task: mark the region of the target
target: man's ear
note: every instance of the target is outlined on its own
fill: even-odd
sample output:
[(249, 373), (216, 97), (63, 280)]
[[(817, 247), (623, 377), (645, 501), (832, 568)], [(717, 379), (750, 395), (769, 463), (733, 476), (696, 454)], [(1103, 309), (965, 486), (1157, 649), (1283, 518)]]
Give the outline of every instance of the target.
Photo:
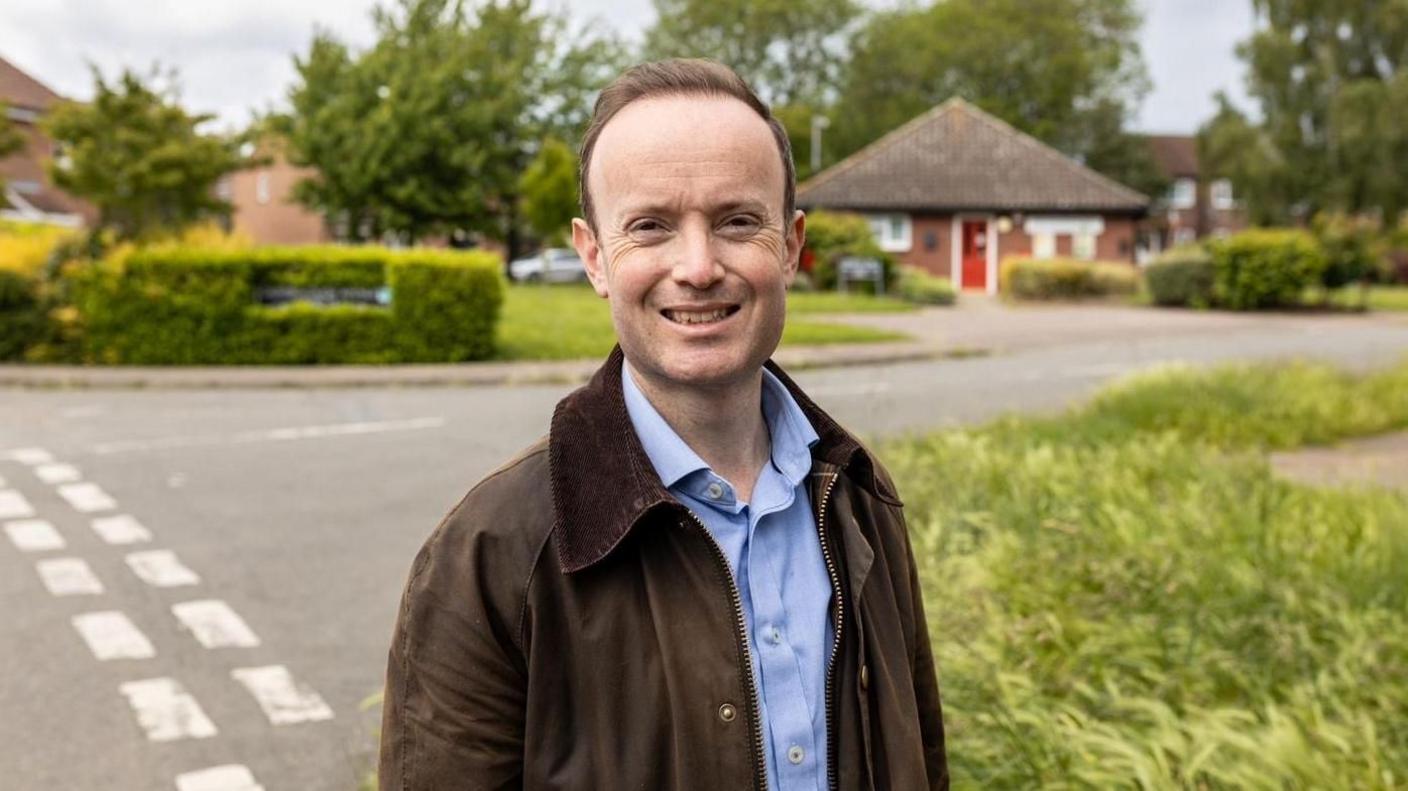
[(797, 209), (788, 230), (786, 245), (785, 281), (788, 288), (792, 285), (800, 263), (800, 256), (805, 244), (805, 213)]
[(588, 277), (596, 293), (605, 299), (609, 294), (605, 260), (595, 234), (586, 222), (580, 218), (574, 218), (572, 222), (572, 243), (582, 261)]

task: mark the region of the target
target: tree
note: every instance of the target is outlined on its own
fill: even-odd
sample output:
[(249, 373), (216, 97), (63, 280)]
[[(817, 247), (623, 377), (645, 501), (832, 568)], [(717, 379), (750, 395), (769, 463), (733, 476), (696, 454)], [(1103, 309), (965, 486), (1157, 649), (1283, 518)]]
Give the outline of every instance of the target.
[(300, 79), (291, 92), (292, 111), (278, 123), (288, 140), (291, 161), (316, 170), (294, 193), (301, 202), (328, 215), (347, 238), (365, 241), (391, 232), (411, 242), (430, 234), (466, 231), (508, 242), (511, 256), (519, 252), (519, 179), (545, 136), (575, 140), (590, 113), (587, 97), (601, 84), (620, 58), (615, 43), (588, 30), (569, 36), (564, 18), (534, 12), (530, 0), (493, 0), (468, 9), (452, 0), (402, 0), (373, 12), (378, 42), (368, 51), (355, 55), (325, 32), (315, 36), (308, 55), (295, 61)]
[(959, 96), (1116, 179), (1147, 191), (1158, 186), (1148, 148), (1125, 132), (1126, 121), (1149, 88), (1137, 40), (1141, 18), (1134, 0), (942, 0), (924, 8), (904, 7), (874, 15), (859, 32), (834, 114), (830, 138), (838, 155), (850, 153), (952, 96)]
[(645, 54), (648, 59), (675, 57), (709, 57), (730, 66), (753, 85), (764, 100), (774, 105), (818, 104), (834, 90), (840, 65), (844, 62), (845, 32), (861, 11), (856, 0), (653, 0), (658, 20), (646, 33)]
[(217, 180), (241, 166), (240, 140), (201, 133), (198, 128), (214, 116), (186, 114), (170, 92), (159, 92), (131, 71), (126, 71), (110, 86), (94, 68), (95, 94), (88, 104), (67, 103), (57, 106), (42, 122), (45, 132), (66, 154), (49, 165), (49, 176), (57, 186), (92, 202), (100, 210), (97, 231), (112, 229), (122, 239), (137, 239), (174, 231), (207, 218), (227, 216), (231, 206), (214, 195)]
[(538, 153), (521, 177), (519, 187), (522, 198), (522, 214), (529, 227), (549, 245), (559, 246), (563, 243), (566, 230), (578, 212), (577, 158), (570, 147), (557, 138), (548, 138), (543, 143)]
[[(25, 142), (24, 137), (11, 121), (8, 114), (8, 107), (4, 102), (0, 102), (0, 160), (23, 149)], [(5, 187), (4, 178), (0, 176), (0, 195), (2, 195)]]
[[(1398, 0), (1371, 3), (1360, 0), (1253, 0), (1258, 30), (1237, 49), (1248, 66), (1248, 89), (1261, 114), (1258, 123), (1227, 102), (1201, 133), (1208, 149), (1218, 155), (1212, 163), (1216, 175), (1230, 177), (1251, 213), (1264, 223), (1303, 220), (1325, 209), (1380, 216), (1388, 222), (1396, 221), (1408, 204), (1408, 174), (1403, 167), (1408, 148), (1408, 3)], [(1233, 142), (1255, 136), (1256, 144), (1240, 148)]]

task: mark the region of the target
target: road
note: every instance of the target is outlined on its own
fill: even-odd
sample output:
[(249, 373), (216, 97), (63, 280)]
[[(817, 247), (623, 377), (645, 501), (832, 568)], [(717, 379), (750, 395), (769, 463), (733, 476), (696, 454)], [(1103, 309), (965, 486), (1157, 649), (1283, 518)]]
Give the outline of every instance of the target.
[[(184, 789), (290, 791), (350, 790), (373, 764), (377, 713), (359, 704), (379, 689), (396, 602), (414, 553), (439, 518), (475, 480), (544, 431), (552, 406), (570, 387), (528, 387), (141, 391), (0, 390), (0, 522), (0, 598), (7, 606), (0, 634), (0, 785), (8, 789)], [(989, 357), (803, 372), (798, 380), (824, 407), (864, 435), (879, 437), (986, 419), (1006, 411), (1060, 409), (1115, 376), (1160, 363), (1309, 356), (1360, 369), (1391, 363), (1408, 353), (1408, 324), (1400, 320), (1296, 319), (1170, 327), (1103, 340), (1101, 332), (1041, 333)], [(194, 775), (221, 766), (225, 775)]]

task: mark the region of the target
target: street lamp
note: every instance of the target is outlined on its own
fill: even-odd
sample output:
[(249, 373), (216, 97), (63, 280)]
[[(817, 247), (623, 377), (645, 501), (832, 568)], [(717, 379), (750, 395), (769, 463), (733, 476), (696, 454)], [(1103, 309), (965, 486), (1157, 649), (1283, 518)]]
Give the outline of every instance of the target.
[(821, 150), (822, 131), (829, 127), (829, 120), (826, 116), (813, 114), (811, 121), (811, 169), (814, 174), (821, 169)]

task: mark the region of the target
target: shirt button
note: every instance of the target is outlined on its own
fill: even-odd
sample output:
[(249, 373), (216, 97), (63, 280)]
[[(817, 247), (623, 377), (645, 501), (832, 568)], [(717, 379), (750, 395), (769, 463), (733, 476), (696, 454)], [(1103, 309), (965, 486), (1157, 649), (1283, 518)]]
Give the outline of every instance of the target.
[(723, 494), (723, 487), (717, 482), (710, 482), (706, 489), (706, 494), (709, 499), (713, 500), (717, 500), (721, 498)]
[(789, 748), (787, 755), (789, 762), (795, 765), (802, 763), (805, 757), (805, 751), (799, 746), (795, 745)]
[(737, 713), (735, 706), (726, 702), (720, 706), (718, 710), (718, 715), (723, 722), (731, 722), (735, 720)]
[(767, 639), (771, 644), (776, 645), (781, 642), (782, 636), (780, 629), (774, 626), (768, 629), (767, 634)]

